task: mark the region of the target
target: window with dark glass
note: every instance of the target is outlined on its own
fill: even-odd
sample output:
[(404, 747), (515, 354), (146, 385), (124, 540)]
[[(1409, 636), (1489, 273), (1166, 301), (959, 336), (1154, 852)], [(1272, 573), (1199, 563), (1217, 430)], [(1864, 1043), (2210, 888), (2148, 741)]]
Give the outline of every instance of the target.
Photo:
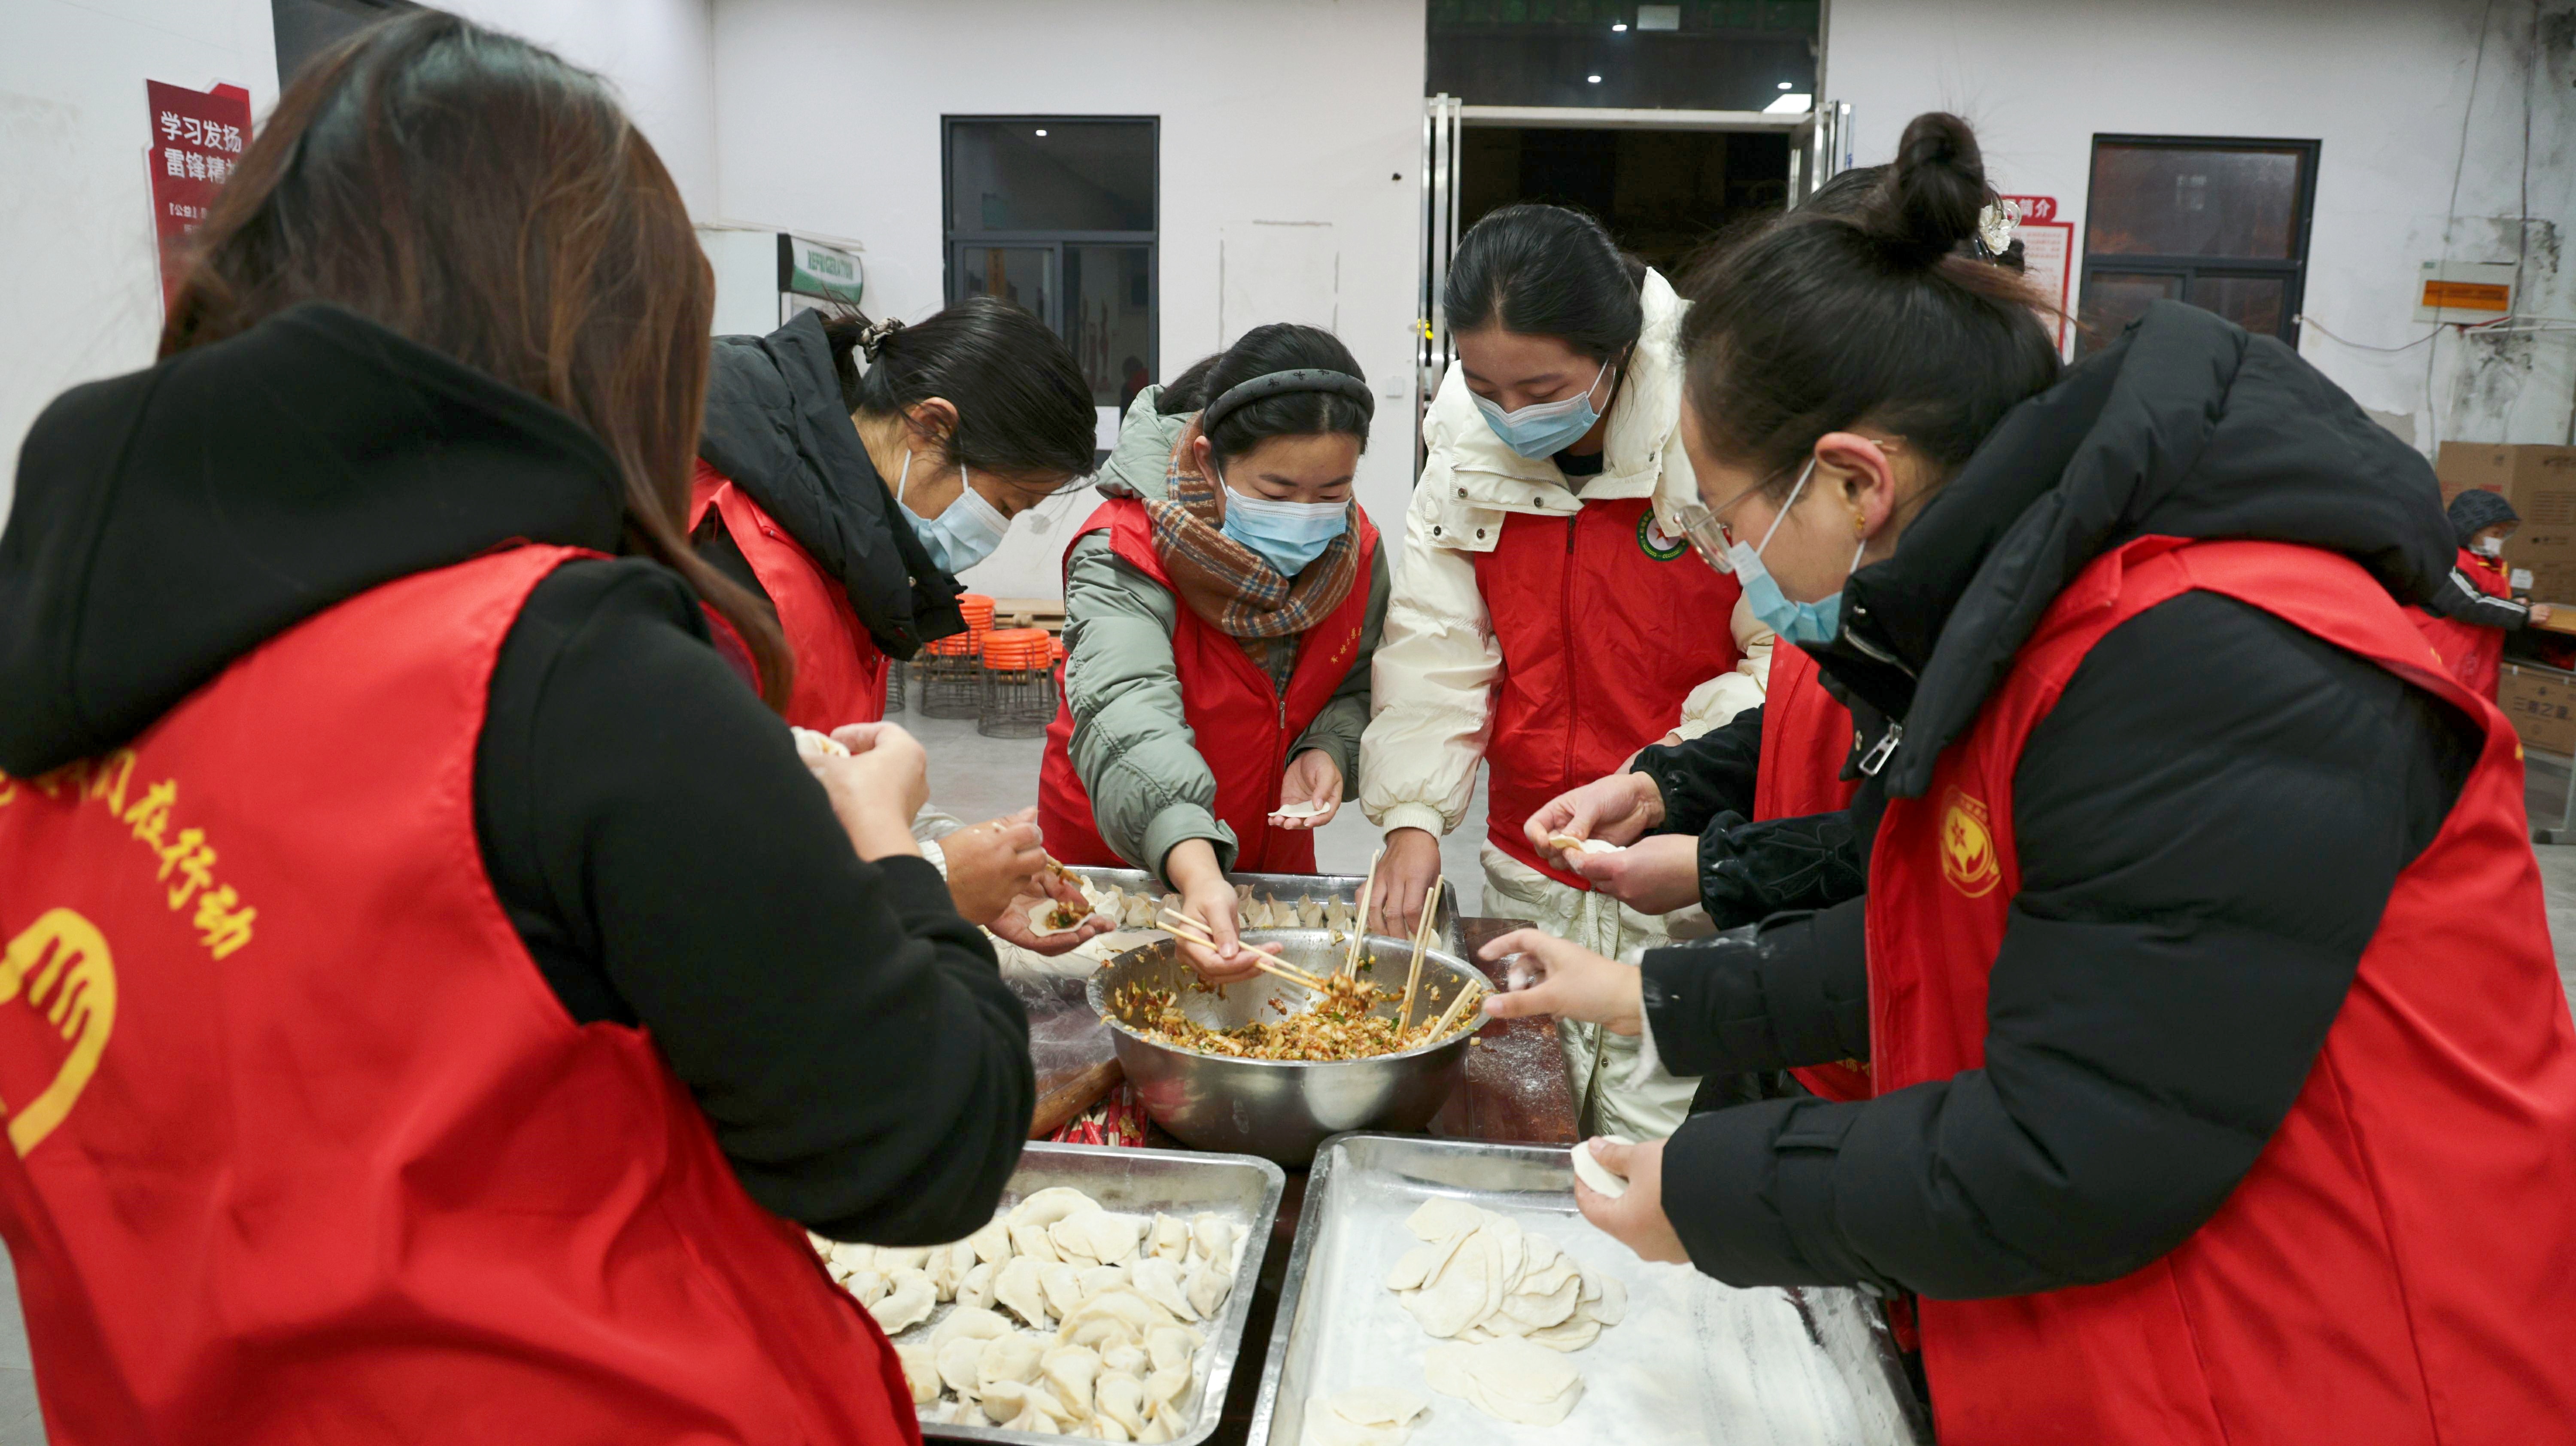
[(1156, 347), (1157, 122), (1151, 118), (955, 117), (945, 119), (947, 294), (952, 301), (975, 295), (993, 295), (1030, 310), (1067, 341), (1092, 389), (1096, 407), (1120, 409), (1158, 375)]
[(1680, 3), (1640, 4), (1630, 0), (1427, 0), (1427, 93), (1455, 95), (1469, 105), (1681, 109), (1761, 112), (1796, 94), (1800, 111), (1813, 94), (1822, 12), (1822, 0), (1684, 0)]
[(2096, 136), (2087, 206), (2078, 350), (2105, 346), (2154, 299), (2174, 299), (2215, 312), (2253, 331), (2296, 344), (2319, 145), (2316, 141)]

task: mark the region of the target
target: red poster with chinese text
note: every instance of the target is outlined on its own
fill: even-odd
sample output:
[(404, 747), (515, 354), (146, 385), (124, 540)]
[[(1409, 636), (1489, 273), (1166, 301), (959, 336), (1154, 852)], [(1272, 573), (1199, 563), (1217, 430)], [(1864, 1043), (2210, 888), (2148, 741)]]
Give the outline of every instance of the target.
[(180, 243), (208, 216), (215, 197), (248, 145), (252, 126), (249, 96), (243, 87), (222, 83), (202, 92), (147, 79), (152, 141), (147, 156), (160, 270), (166, 307), (185, 273), (185, 259)]

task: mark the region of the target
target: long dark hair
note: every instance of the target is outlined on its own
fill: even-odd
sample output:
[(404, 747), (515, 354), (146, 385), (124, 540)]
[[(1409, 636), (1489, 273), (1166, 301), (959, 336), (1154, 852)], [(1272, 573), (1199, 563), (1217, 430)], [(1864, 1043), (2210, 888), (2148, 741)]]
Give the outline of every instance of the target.
[(553, 404), (586, 425), (612, 456), (624, 481), (624, 548), (676, 570), (746, 639), (772, 706), (783, 706), (792, 682), (792, 656), (766, 607), (697, 558), (682, 534), (708, 368), (713, 279), (674, 183), (603, 81), (539, 47), (427, 9), (373, 25), (314, 59), (286, 90), (194, 239), (196, 255), (164, 324), (161, 357), (231, 337), (296, 304), (318, 300), (340, 306)]
[(993, 297), (963, 299), (919, 323), (873, 322), (863, 317), (830, 321), (825, 326), (848, 411), (881, 419), (899, 416), (916, 403), (939, 396), (956, 406), (959, 420), (945, 444), (946, 461), (1006, 478), (1069, 477), (1090, 472), (1095, 451), (1096, 413), (1089, 387), (1067, 345), (1028, 311)]
[[(1363, 451), (1367, 444), (1372, 407), (1353, 397), (1334, 392), (1291, 391), (1237, 405), (1206, 432), (1214, 459), (1220, 465), (1275, 437), (1335, 434), (1355, 435)], [(1244, 382), (1286, 371), (1315, 370), (1338, 372), (1364, 383), (1363, 371), (1345, 345), (1332, 333), (1315, 327), (1290, 323), (1272, 323), (1253, 328), (1211, 362), (1196, 388), (1196, 405), (1203, 408)]]
[(1496, 325), (1514, 334), (1554, 337), (1594, 360), (1604, 361), (1633, 344), (1644, 326), (1640, 289), (1646, 267), (1620, 249), (1599, 222), (1579, 212), (1552, 205), (1523, 202), (1485, 215), (1462, 239), (1451, 262), (1442, 300), (1444, 320), (1453, 336)]
[(1927, 112), (1907, 126), (1896, 159), (1873, 183), (1857, 180), (1825, 206), (1811, 205), (1749, 236), (1697, 272), (1683, 328), (1686, 398), (1711, 449), (1764, 476), (1773, 496), (1786, 493), (1799, 460), (1823, 434), (1866, 423), (1900, 434), (1947, 478), (2012, 406), (2055, 382), (2062, 364), (2038, 311), (2046, 304), (2015, 271), (1960, 254), (1991, 195), (1970, 127), (1953, 115)]

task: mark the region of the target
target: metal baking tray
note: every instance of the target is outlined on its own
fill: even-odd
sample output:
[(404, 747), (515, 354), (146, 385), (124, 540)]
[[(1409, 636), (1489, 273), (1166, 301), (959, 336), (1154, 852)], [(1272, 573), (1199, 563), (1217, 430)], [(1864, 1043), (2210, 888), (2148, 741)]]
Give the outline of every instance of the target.
[[(1829, 1289), (1733, 1289), (1681, 1265), (1646, 1263), (1581, 1217), (1574, 1205), (1568, 1149), (1350, 1133), (1324, 1143), (1312, 1167), (1248, 1441), (1298, 1446), (1308, 1399), (1364, 1385), (1399, 1386), (1429, 1399), (1432, 1409), (1416, 1423), (1409, 1446), (1499, 1443), (1815, 1443), (1819, 1446), (1927, 1446), (1931, 1439), (1884, 1325), (1855, 1291)], [(1423, 1352), (1433, 1342), (1382, 1283), (1401, 1254), (1417, 1242), (1402, 1222), (1433, 1196), (1451, 1196), (1509, 1216), (1552, 1239), (1588, 1271), (1619, 1277), (1630, 1291), (1627, 1315), (1592, 1346), (1567, 1358), (1584, 1375), (1585, 1392), (1565, 1421), (1553, 1427), (1518, 1426), (1488, 1418), (1465, 1401), (1430, 1391), (1423, 1382)]]
[[(1107, 1210), (1136, 1214), (1213, 1212), (1245, 1228), (1234, 1284), (1197, 1365), (1196, 1420), (1188, 1434), (1173, 1438), (1177, 1446), (1199, 1446), (1217, 1431), (1242, 1344), (1261, 1265), (1283, 1195), (1285, 1174), (1277, 1164), (1252, 1156), (1039, 1143), (1028, 1144), (1003, 1194), (1004, 1210), (1044, 1187), (1071, 1186), (1086, 1191)], [(922, 1420), (921, 1433), (930, 1439), (1022, 1443), (1059, 1442), (1065, 1438), (984, 1426), (949, 1425)], [(898, 1342), (922, 1341), (955, 1306), (944, 1303), (926, 1320), (895, 1337)]]
[[(1309, 897), (1326, 904), (1336, 899), (1355, 905), (1364, 879), (1358, 876), (1280, 874), (1240, 872), (1228, 875), (1233, 884), (1251, 886), (1254, 896), (1289, 900)], [(1158, 894), (1173, 892), (1149, 874), (1140, 870), (1067, 865), (1066, 871), (1098, 885), (1115, 885), (1133, 893), (1146, 890)], [(1453, 954), (1462, 954), (1456, 886), (1443, 879), (1435, 912), (1435, 932), (1431, 944)]]

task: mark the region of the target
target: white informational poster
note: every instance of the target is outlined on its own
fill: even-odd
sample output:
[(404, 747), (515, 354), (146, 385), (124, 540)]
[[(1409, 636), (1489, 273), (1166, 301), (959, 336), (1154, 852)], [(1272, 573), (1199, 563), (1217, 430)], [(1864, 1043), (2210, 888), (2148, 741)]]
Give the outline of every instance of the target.
[(2021, 218), (2014, 230), (2014, 237), (2023, 243), (2026, 275), (2057, 306), (2056, 339), (2062, 355), (2066, 351), (2071, 331), (2072, 224), (2056, 220), (2056, 198), (2044, 196), (2009, 196), (2002, 199), (2019, 206)]

